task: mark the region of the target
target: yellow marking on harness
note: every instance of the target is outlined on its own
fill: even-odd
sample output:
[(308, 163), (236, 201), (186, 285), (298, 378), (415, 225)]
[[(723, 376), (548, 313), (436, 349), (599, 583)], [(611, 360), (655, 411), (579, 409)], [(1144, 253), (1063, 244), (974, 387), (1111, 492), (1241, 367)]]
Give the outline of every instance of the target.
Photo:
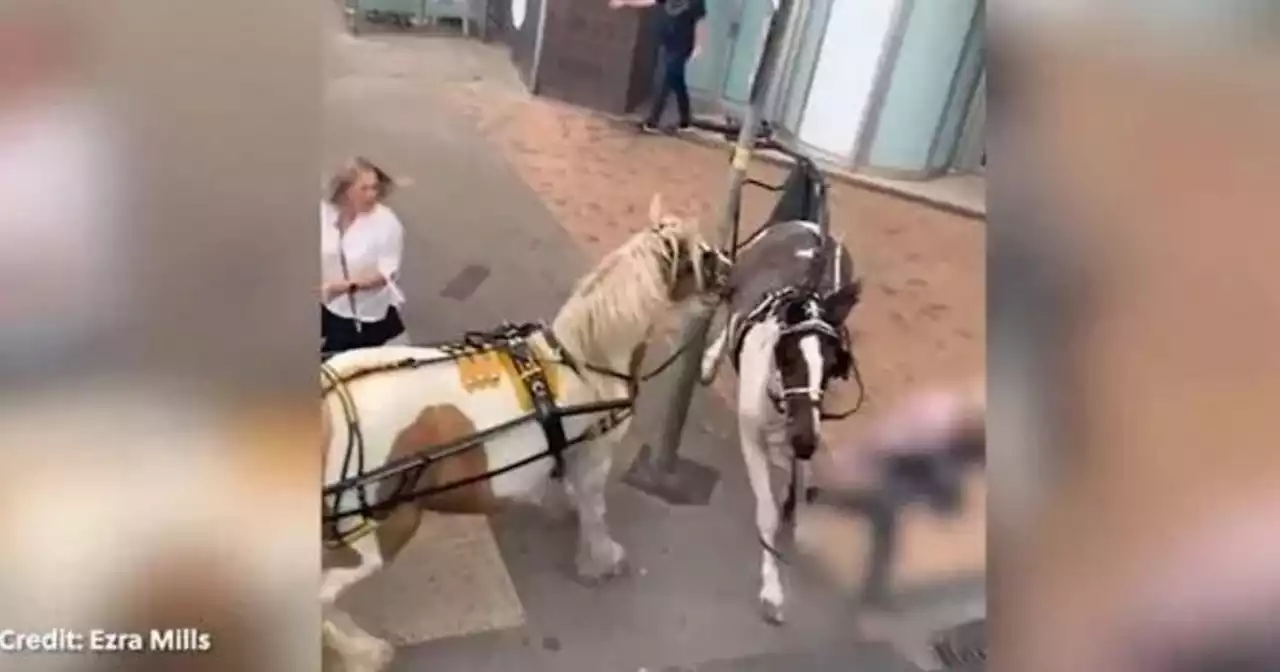
[(341, 532), (339, 538), (326, 540), (325, 543), (326, 547), (333, 549), (348, 546), (362, 538), (376, 531), (379, 525), (376, 521), (365, 519), (356, 527), (348, 531)]
[(503, 364), (499, 352), (490, 350), (478, 352), (467, 352), (459, 357), (455, 362), (462, 387), (466, 392), (471, 393), (496, 387), (501, 383), (503, 376)]
[[(459, 358), (456, 362), (461, 384), (465, 391), (471, 393), (496, 387), (501, 383), (504, 377), (510, 381), (520, 408), (527, 413), (533, 410), (533, 401), (520, 372), (518, 372), (513, 358), (507, 353), (500, 350), (488, 350), (480, 352), (470, 352)], [(544, 355), (539, 347), (533, 346), (533, 350), (537, 362), (546, 379), (552, 399), (558, 397), (560, 390), (560, 367), (554, 360)]]

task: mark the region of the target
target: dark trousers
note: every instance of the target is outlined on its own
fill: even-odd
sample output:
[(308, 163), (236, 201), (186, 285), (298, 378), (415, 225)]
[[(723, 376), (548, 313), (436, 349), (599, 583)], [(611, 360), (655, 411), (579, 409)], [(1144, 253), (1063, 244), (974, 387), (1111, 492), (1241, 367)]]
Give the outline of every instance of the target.
[(380, 346), (403, 333), (405, 328), (398, 311), (394, 307), (390, 308), (386, 316), (382, 320), (375, 322), (362, 322), (358, 331), (354, 320), (340, 317), (322, 306), (321, 327), (322, 343), (321, 350), (324, 355), (330, 355), (357, 348)]
[(646, 123), (655, 126), (659, 124), (669, 95), (674, 93), (679, 114), (680, 126), (688, 125), (691, 121), (691, 107), (685, 75), (686, 68), (690, 57), (689, 53), (663, 48), (660, 60), (660, 77), (658, 89), (653, 99), (653, 106)]

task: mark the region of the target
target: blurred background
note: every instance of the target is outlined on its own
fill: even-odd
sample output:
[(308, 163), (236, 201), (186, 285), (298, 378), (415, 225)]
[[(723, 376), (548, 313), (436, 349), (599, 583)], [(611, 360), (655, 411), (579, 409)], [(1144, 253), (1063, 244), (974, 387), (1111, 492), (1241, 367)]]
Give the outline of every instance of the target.
[(1280, 577), (1265, 530), (1279, 474), (1273, 436), (1274, 402), (1280, 383), (1273, 347), (1280, 324), (1277, 284), (1265, 271), (1280, 239), (1272, 225), (1273, 176), (1279, 166), (1276, 11), (1267, 3), (1003, 3), (992, 19), (990, 115), (993, 132), (990, 204), (990, 384), (993, 658), (1002, 670), (1175, 670), (1276, 669), (1280, 659), (1246, 658), (1245, 631), (1276, 632), (1260, 615), (1275, 612)]
[[(186, 626), (215, 632), (215, 651), (198, 657), (28, 657), (3, 663), (6, 669), (319, 669), (315, 528), (314, 309), (314, 198), (320, 166), (320, 8), (304, 2), (216, 3), (8, 1), (0, 11), (0, 440), (8, 464), (0, 473), (0, 525), (7, 552), (0, 556), (0, 628)], [(1255, 633), (1274, 634), (1280, 598), (1280, 547), (1273, 532), (1280, 472), (1272, 427), (1280, 394), (1280, 292), (1268, 273), (1280, 244), (1273, 200), (1280, 161), (1280, 12), (1265, 2), (1002, 2), (991, 8), (990, 359), (992, 610), (995, 667), (1014, 671), (1279, 669)]]
[(145, 669), (319, 669), (315, 484), (315, 321), (311, 301), (315, 282), (314, 195), (319, 176), (319, 26), (307, 2), (209, 3), (21, 1), (0, 5), (0, 278), (0, 444), (7, 465), (0, 473), (0, 530), (8, 550), (0, 561), (0, 629), (36, 632), (54, 628), (136, 631), (148, 625), (201, 628), (214, 634), (212, 654), (164, 656), (4, 655), (3, 669), (46, 670)]

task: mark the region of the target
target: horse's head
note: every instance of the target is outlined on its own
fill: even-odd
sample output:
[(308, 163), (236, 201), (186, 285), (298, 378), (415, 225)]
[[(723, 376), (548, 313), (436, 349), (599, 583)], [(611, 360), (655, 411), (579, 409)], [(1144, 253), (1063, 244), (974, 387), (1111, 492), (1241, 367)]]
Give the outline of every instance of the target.
[(776, 316), (781, 328), (774, 352), (775, 362), (782, 384), (781, 409), (786, 417), (786, 435), (797, 458), (808, 461), (817, 449), (823, 400), (830, 382), (836, 378), (848, 378), (853, 366), (852, 344), (842, 319), (859, 300), (861, 286), (858, 281), (825, 296), (803, 290), (778, 305)]
[(725, 253), (707, 242), (702, 235), (697, 220), (681, 218), (664, 210), (660, 195), (655, 195), (651, 201), (649, 214), (654, 234), (663, 242), (665, 268), (672, 302), (679, 303), (694, 297), (718, 297), (726, 293), (732, 262)]

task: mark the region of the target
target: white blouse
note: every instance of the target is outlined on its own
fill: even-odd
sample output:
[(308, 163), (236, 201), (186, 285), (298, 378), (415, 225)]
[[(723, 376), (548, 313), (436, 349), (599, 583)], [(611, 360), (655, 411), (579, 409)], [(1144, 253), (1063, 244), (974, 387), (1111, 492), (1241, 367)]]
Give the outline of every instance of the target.
[[(404, 296), (397, 284), (403, 250), (403, 226), (392, 210), (381, 203), (360, 216), (342, 233), (338, 228), (339, 209), (325, 200), (321, 205), (321, 251), (322, 281), (326, 283), (362, 276), (375, 271), (388, 280), (384, 286), (374, 289), (365, 289), (337, 296), (326, 304), (327, 309), (338, 316), (350, 319), (354, 317), (363, 322), (376, 322), (385, 318), (390, 307), (403, 304)], [(345, 256), (346, 273), (342, 270)]]

